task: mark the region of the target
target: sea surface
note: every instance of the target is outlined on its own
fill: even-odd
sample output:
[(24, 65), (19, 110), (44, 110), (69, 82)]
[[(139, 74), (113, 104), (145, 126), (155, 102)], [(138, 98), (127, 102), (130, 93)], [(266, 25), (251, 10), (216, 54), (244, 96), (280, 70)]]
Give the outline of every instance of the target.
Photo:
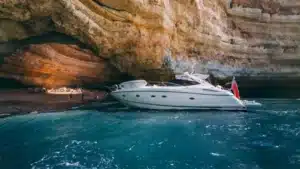
[(129, 109), (89, 110), (76, 110), (64, 112), (26, 115), (0, 119), (0, 169), (7, 169), (127, 169), (300, 169), (300, 100), (288, 100), (280, 99), (274, 100), (260, 99), (256, 101), (264, 104), (262, 108), (248, 112), (184, 112), (134, 111)]

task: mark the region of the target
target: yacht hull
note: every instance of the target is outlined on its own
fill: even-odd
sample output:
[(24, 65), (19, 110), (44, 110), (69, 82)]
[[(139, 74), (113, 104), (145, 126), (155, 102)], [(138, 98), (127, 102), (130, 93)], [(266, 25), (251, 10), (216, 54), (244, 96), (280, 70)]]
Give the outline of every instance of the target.
[(216, 110), (233, 111), (243, 111), (247, 110), (243, 107), (221, 107), (215, 106), (217, 107), (211, 106), (206, 106), (208, 107), (200, 106), (196, 106), (186, 107), (188, 106), (182, 107), (176, 107), (165, 105), (150, 105), (146, 103), (139, 103), (127, 101), (122, 100), (121, 103), (129, 107), (142, 109), (157, 110)]
[(246, 109), (243, 103), (232, 95), (228, 93), (207, 93), (183, 92), (165, 91), (120, 91), (112, 92), (111, 95), (123, 104), (130, 107), (137, 108), (145, 109), (168, 110), (213, 110), (211, 109), (218, 110), (246, 110)]

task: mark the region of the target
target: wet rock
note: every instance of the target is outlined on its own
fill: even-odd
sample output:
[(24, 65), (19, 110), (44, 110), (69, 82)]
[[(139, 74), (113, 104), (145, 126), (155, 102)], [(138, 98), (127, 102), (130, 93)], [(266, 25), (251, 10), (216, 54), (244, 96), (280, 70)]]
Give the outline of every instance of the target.
[(29, 92), (25, 89), (13, 89), (8, 90), (0, 90), (0, 117), (6, 117), (12, 115), (26, 114), (30, 113), (32, 114), (48, 112), (52, 112), (63, 111), (67, 110), (74, 109), (74, 107), (83, 107), (88, 108), (92, 103), (96, 102), (100, 102), (104, 100), (107, 96), (106, 92), (93, 90), (83, 90), (84, 96), (83, 98), (81, 94), (75, 94), (71, 97), (68, 95), (54, 95), (48, 94), (41, 92), (35, 93)]

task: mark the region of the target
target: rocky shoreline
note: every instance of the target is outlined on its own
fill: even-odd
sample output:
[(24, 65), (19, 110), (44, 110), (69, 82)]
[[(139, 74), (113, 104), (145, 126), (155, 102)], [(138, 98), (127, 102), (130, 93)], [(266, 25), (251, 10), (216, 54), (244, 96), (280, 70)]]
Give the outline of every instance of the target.
[(38, 93), (32, 93), (31, 91), (24, 89), (11, 89), (9, 90), (0, 90), (0, 118), (16, 115), (35, 113), (52, 112), (69, 110), (75, 107), (82, 106), (86, 106), (94, 102), (100, 102), (106, 98), (107, 93), (103, 91), (91, 90), (84, 90), (84, 96), (82, 99), (82, 95), (72, 95), (71, 99), (68, 95), (52, 95), (40, 92)]
[[(39, 91), (35, 91), (20, 84), (18, 87), (12, 81), (8, 80), (0, 85), (0, 118), (16, 115), (35, 113), (52, 112), (56, 112), (74, 109), (74, 108), (79, 107), (82, 109), (87, 109), (91, 108), (100, 109), (102, 104), (111, 99), (108, 94), (104, 89), (105, 84), (99, 85), (89, 86), (88, 89), (83, 90), (84, 98), (82, 101), (82, 95), (72, 95), (71, 99), (68, 95), (51, 95)], [(236, 77), (242, 98), (300, 98), (300, 88), (298, 85), (300, 81), (299, 79), (294, 79), (282, 78), (282, 77), (267, 79), (256, 77)], [(226, 85), (232, 80), (229, 78), (223, 79), (215, 78), (214, 83), (227, 87), (231, 87)], [(15, 86), (15, 89), (7, 89), (8, 86)], [(119, 82), (109, 83), (111, 85)], [(107, 106), (110, 108), (114, 108), (114, 106)]]

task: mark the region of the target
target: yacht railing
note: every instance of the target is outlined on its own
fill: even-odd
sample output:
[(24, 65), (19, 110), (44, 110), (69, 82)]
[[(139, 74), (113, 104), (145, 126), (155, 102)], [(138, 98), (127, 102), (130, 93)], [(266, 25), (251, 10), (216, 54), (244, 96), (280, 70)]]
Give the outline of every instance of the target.
[(147, 86), (151, 86), (155, 85), (160, 86), (183, 86), (183, 85), (175, 83), (169, 82), (162, 82), (154, 81), (150, 81), (148, 82), (147, 80)]
[[(155, 86), (153, 85), (160, 86), (184, 86), (186, 85), (180, 84), (179, 84), (171, 82), (167, 82), (151, 81), (147, 81), (147, 85), (145, 86)], [(105, 86), (105, 88), (109, 91), (114, 91), (122, 89), (122, 87), (118, 84), (114, 84), (116, 85), (109, 86)]]

